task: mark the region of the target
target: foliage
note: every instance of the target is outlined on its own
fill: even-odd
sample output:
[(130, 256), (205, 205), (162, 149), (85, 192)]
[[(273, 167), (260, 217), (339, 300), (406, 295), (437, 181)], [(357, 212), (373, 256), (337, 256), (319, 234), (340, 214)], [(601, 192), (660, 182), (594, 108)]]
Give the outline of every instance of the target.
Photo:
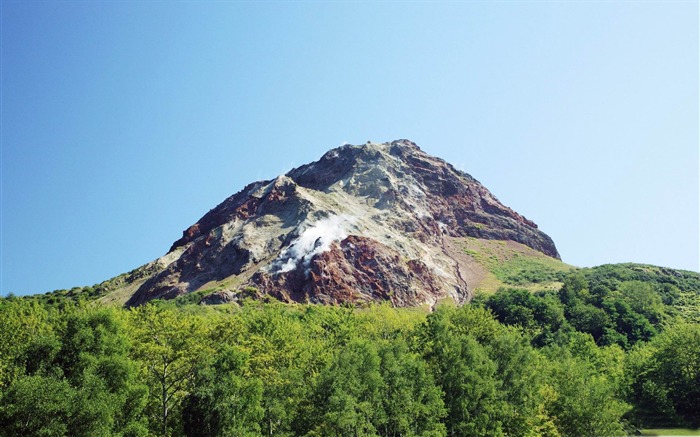
[[(531, 293), (521, 289), (501, 289), (496, 294), (475, 298), (475, 303), (492, 311), (500, 322), (517, 328), (530, 339), (533, 345), (557, 351), (556, 357), (572, 353), (574, 358), (558, 362), (571, 369), (561, 373), (562, 392), (567, 392), (565, 400), (575, 402), (562, 408), (555, 397), (549, 404), (557, 418), (567, 417), (566, 424), (576, 423), (576, 419), (568, 416), (575, 406), (585, 407), (588, 401), (584, 398), (575, 401), (577, 394), (569, 389), (566, 374), (598, 379), (595, 387), (601, 391), (596, 395), (593, 390), (586, 393), (591, 396), (591, 410), (599, 401), (594, 398), (612, 391), (620, 402), (628, 402), (633, 408), (624, 415), (638, 428), (645, 426), (698, 426), (700, 376), (697, 368), (700, 361), (698, 338), (699, 325), (694, 317), (686, 317), (698, 310), (700, 306), (679, 310), (679, 305), (687, 305), (689, 295), (698, 296), (699, 274), (641, 265), (620, 265), (581, 270), (566, 274), (560, 291)], [(605, 361), (595, 350), (618, 356), (616, 365), (602, 366), (602, 375), (586, 376), (586, 363), (598, 366)], [(624, 404), (611, 403), (608, 411), (626, 412)], [(630, 351), (626, 355), (603, 346), (619, 346)], [(612, 434), (623, 431), (619, 425), (604, 431)], [(553, 381), (557, 381), (557, 366), (550, 366)], [(565, 431), (568, 426), (560, 423), (558, 428)], [(590, 432), (582, 428), (581, 435)], [(589, 424), (596, 421), (588, 418)]]
[(150, 416), (151, 428), (157, 430), (160, 435), (166, 436), (181, 426), (180, 416), (183, 397), (192, 390), (196, 365), (210, 350), (203, 340), (207, 332), (204, 321), (197, 317), (152, 305), (146, 305), (132, 311), (129, 315), (133, 329), (134, 345), (132, 354), (142, 365), (142, 379), (148, 384), (151, 395), (149, 399), (148, 409)]
[(668, 425), (688, 425), (696, 428), (700, 426), (700, 324), (681, 323), (670, 327), (647, 344), (642, 345), (630, 354), (627, 364), (631, 380), (631, 397), (635, 402), (635, 417), (641, 424)]
[(263, 415), (262, 401), (263, 385), (259, 379), (246, 377), (248, 355), (239, 349), (228, 345), (222, 345), (221, 350), (211, 359), (199, 364), (194, 378), (195, 382), (193, 390), (185, 397), (183, 410), (184, 434), (190, 436), (235, 436), (260, 435), (259, 423)]
[(550, 293), (542, 294), (535, 294), (523, 289), (501, 289), (495, 294), (490, 296), (483, 302), (484, 306), (493, 312), (496, 317), (501, 323), (516, 326), (533, 337), (533, 344), (544, 345), (552, 342), (556, 333), (570, 326), (564, 315), (564, 306), (555, 295)]
[[(38, 315), (46, 317), (45, 326), (38, 335), (28, 336), (24, 344), (14, 349), (14, 357), (3, 357), (3, 361), (13, 362), (20, 376), (10, 381), (0, 400), (0, 429), (8, 435), (68, 435), (81, 436), (104, 435), (146, 435), (147, 429), (143, 412), (148, 389), (138, 379), (138, 366), (129, 356), (129, 342), (122, 312), (111, 309), (80, 307), (62, 312), (43, 312), (38, 306), (30, 306)], [(23, 314), (30, 320), (34, 320), (34, 314)]]
[(694, 272), (641, 264), (626, 263), (605, 265), (580, 270), (590, 284), (592, 290), (601, 288), (611, 290), (620, 289), (622, 283), (631, 281), (637, 284), (642, 283), (652, 287), (663, 303), (663, 308), (670, 316), (678, 316), (687, 321), (700, 324), (700, 274)]
[[(496, 284), (541, 289), (549, 288), (561, 281), (566, 272), (570, 271), (573, 267), (563, 263), (557, 259), (549, 257), (524, 245), (510, 241), (490, 240), (469, 237), (464, 239), (464, 252), (470, 256), (489, 271), (495, 279)], [(493, 292), (499, 287), (495, 286)]]
[(462, 307), (440, 305), (433, 311), (391, 308), (388, 304), (359, 308), (250, 302), (213, 308), (199, 305), (198, 294), (172, 302), (157, 302), (134, 309), (103, 308), (80, 299), (46, 301), (11, 297), (0, 301), (0, 435), (118, 435), (287, 436), (354, 435), (405, 436), (508, 435), (537, 436), (619, 435), (648, 426), (698, 426), (700, 327), (679, 305), (687, 305), (695, 283), (692, 274), (677, 275), (651, 268), (604, 266), (601, 270), (585, 269), (559, 275), (561, 290), (532, 292), (525, 289), (502, 289)]
[(34, 302), (12, 297), (0, 300), (0, 389), (4, 389), (24, 373), (23, 367), (19, 361), (27, 345), (38, 339), (48, 337), (51, 333), (51, 326), (47, 321), (49, 314), (45, 308)]
[(547, 401), (546, 409), (554, 419), (557, 428), (562, 435), (579, 436), (603, 436), (626, 435), (622, 418), (629, 408), (625, 402), (615, 398), (616, 387), (609, 376), (597, 371), (586, 361), (578, 358), (565, 355), (553, 361), (553, 366), (549, 369), (550, 379), (556, 390), (556, 395)]

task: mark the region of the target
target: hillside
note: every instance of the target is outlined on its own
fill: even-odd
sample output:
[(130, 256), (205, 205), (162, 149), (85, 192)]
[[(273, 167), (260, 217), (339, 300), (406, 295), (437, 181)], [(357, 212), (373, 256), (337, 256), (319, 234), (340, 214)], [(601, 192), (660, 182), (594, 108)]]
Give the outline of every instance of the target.
[[(554, 270), (566, 269), (555, 262), (559, 257), (554, 242), (531, 221), (504, 205), (477, 180), (442, 160), (427, 154), (411, 141), (399, 140), (393, 142), (343, 146), (329, 151), (317, 161), (294, 169), (272, 180), (252, 183), (208, 212), (196, 223), (185, 230), (166, 255), (110, 282), (99, 293), (103, 302), (137, 306), (154, 299), (171, 299), (190, 293), (212, 290), (217, 293), (206, 301), (213, 302), (235, 301), (250, 295), (259, 298), (272, 297), (282, 301), (333, 304), (389, 301), (394, 306), (432, 306), (445, 299), (461, 304), (469, 301), (478, 287), (494, 288), (498, 281), (509, 284), (508, 272), (494, 273), (488, 257), (499, 256), (488, 240), (507, 242), (509, 251), (529, 259), (550, 260)], [(472, 257), (462, 247), (470, 238), (485, 242), (483, 257)]]
[(576, 268), (564, 263), (560, 259), (553, 258), (519, 243), (508, 240), (489, 240), (470, 237), (457, 240), (458, 247), (479, 267), (473, 267), (480, 272), (475, 277), (475, 292), (493, 293), (502, 287), (511, 286), (517, 286), (534, 291), (555, 290), (561, 287), (564, 274)]
[[(476, 297), (472, 304), (458, 307), (445, 302), (433, 308), (397, 308), (371, 303), (362, 307), (268, 303), (248, 299), (221, 305), (198, 305), (204, 291), (128, 309), (85, 302), (79, 297), (117, 285), (123, 278), (96, 287), (27, 298), (0, 298), (0, 436), (31, 435), (83, 436), (100, 435), (159, 436), (274, 435), (297, 436), (334, 435), (390, 436), (399, 435), (471, 435), (634, 436), (642, 428), (697, 427), (700, 423), (697, 406), (700, 348), (700, 325), (673, 314), (675, 292), (698, 295), (698, 274), (639, 265), (624, 265), (564, 272), (560, 290), (529, 291), (510, 287)], [(656, 275), (653, 280), (618, 280), (631, 272)]]
[(274, 180), (251, 184), (203, 216), (159, 259), (99, 284), (20, 298), (0, 298), (0, 435), (253, 436), (537, 435), (558, 436), (632, 435), (644, 428), (698, 428), (700, 406), (700, 273), (640, 264), (614, 264), (582, 269), (562, 262), (551, 239), (528, 220), (503, 205), (477, 181), (405, 140), (389, 143), (346, 146)]
[[(298, 167), (272, 180), (253, 183), (223, 201), (186, 230), (165, 255), (145, 265), (94, 286), (55, 291), (37, 299), (59, 303), (62, 297), (96, 300), (103, 304), (137, 306), (154, 299), (177, 299), (181, 301), (212, 304), (234, 302), (247, 298), (274, 299), (286, 302), (365, 305), (371, 302), (389, 302), (394, 306), (434, 306), (439, 302), (467, 303), (476, 293), (491, 294), (503, 287), (519, 287), (534, 292), (559, 291), (566, 275), (578, 269), (562, 262), (553, 241), (530, 220), (507, 207), (474, 178), (438, 158), (430, 156), (409, 140), (344, 146), (327, 151), (318, 161)], [(580, 270), (592, 284), (614, 289), (618, 282), (637, 280), (652, 283), (679, 315), (688, 320), (698, 320), (698, 274), (653, 266), (624, 264)]]

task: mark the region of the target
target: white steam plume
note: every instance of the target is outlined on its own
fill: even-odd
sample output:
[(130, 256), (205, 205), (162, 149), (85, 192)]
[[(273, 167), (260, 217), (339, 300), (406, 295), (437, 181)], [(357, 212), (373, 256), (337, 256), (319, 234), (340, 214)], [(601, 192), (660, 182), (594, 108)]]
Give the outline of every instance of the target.
[(287, 248), (282, 251), (280, 255), (272, 264), (269, 270), (272, 274), (284, 273), (295, 269), (298, 265), (302, 265), (304, 269), (305, 275), (308, 275), (310, 263), (313, 257), (318, 254), (328, 251), (333, 242), (342, 240), (347, 237), (347, 227), (354, 222), (354, 218), (346, 215), (335, 215), (321, 219), (305, 229), (298, 238), (293, 241)]

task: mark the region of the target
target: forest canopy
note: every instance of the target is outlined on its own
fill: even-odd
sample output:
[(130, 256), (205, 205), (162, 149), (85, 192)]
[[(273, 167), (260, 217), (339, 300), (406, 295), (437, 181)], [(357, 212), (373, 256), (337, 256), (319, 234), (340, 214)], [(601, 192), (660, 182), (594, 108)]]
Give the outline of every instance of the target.
[(383, 304), (360, 308), (286, 304), (248, 300), (239, 305), (202, 306), (186, 299), (154, 302), (131, 310), (100, 306), (86, 299), (2, 298), (0, 307), (0, 435), (230, 436), (330, 436), (479, 436), (516, 435), (573, 436), (628, 435), (644, 427), (698, 427), (700, 423), (700, 329), (694, 304), (698, 291), (692, 275), (673, 283), (628, 274), (626, 266), (568, 272), (559, 291), (532, 292), (508, 287), (493, 294), (477, 296), (471, 304), (460, 307), (445, 303), (434, 308), (395, 309)]

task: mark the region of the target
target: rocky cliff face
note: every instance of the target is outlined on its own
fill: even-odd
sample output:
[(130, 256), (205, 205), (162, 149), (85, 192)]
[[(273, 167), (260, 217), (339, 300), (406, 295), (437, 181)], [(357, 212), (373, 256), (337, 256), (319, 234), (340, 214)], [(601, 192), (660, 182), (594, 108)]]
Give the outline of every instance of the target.
[(396, 306), (431, 304), (442, 298), (451, 298), (460, 303), (470, 299), (470, 264), (454, 244), (461, 236), (516, 241), (554, 258), (559, 258), (554, 242), (532, 222), (502, 204), (479, 182), (440, 159), (428, 155), (407, 139), (382, 144), (347, 145), (329, 151), (318, 161), (299, 167), (273, 180), (253, 183), (227, 199), (186, 230), (166, 256), (151, 264), (160, 266), (136, 291), (126, 304), (138, 305), (155, 298), (172, 298), (192, 291), (217, 287), (229, 300), (241, 293), (272, 296), (285, 301), (330, 303), (389, 300)]

